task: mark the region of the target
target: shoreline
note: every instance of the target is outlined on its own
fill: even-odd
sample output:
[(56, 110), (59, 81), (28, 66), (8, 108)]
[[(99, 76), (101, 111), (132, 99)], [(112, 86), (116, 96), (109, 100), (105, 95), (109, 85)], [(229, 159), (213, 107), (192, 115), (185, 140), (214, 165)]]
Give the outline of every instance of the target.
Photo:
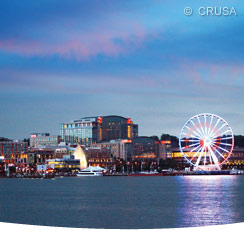
[[(120, 173), (116, 174), (108, 173), (103, 174), (104, 177), (116, 177), (120, 176), (139, 177), (148, 177), (173, 176), (212, 176), (210, 175), (216, 176), (216, 175), (220, 176), (224, 176), (228, 175), (231, 176), (236, 175), (240, 176), (244, 174), (243, 172), (221, 171), (199, 171), (197, 172), (181, 172), (161, 173), (148, 172), (128, 173), (130, 174), (123, 173), (125, 174)], [(47, 179), (64, 178), (79, 177), (76, 175), (47, 175), (49, 174), (43, 175), (38, 174), (34, 175), (8, 175), (10, 176), (4, 175), (0, 175), (0, 178), (17, 179)]]

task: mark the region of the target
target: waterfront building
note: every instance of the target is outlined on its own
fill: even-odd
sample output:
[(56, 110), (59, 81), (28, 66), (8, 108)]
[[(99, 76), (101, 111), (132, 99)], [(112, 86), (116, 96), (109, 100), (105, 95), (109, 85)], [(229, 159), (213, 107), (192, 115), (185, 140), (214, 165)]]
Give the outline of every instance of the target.
[(244, 148), (240, 147), (234, 147), (231, 155), (229, 159), (223, 164), (222, 168), (230, 169), (235, 168), (240, 169), (244, 169)]
[(118, 139), (131, 139), (138, 136), (138, 125), (133, 123), (130, 118), (126, 118), (121, 116), (112, 115), (110, 116), (105, 116), (85, 117), (78, 120), (75, 120), (69, 123), (60, 123), (60, 134), (61, 138), (64, 142), (82, 144), (80, 145), (89, 146), (93, 143)]
[(111, 150), (107, 148), (96, 147), (98, 148), (92, 147), (94, 148), (88, 148), (86, 151), (87, 159), (89, 167), (90, 166), (100, 166), (104, 168), (107, 168), (112, 165), (116, 163), (116, 160), (111, 153)]
[(54, 170), (57, 172), (72, 172), (80, 170), (80, 160), (75, 158), (73, 155), (67, 155), (63, 157), (63, 158), (59, 159), (61, 158), (48, 159), (46, 162), (46, 169), (49, 170)]
[[(172, 150), (172, 160), (176, 162), (184, 163), (185, 162), (186, 164), (186, 161), (181, 152), (179, 147), (173, 147)], [(193, 155), (195, 154), (194, 152)]]
[(133, 124), (133, 121), (129, 118), (124, 118), (126, 117), (111, 115), (113, 116), (103, 116), (102, 119), (102, 141), (108, 141), (118, 139), (132, 139), (138, 136), (138, 126), (137, 124)]
[(167, 158), (171, 158), (171, 141), (159, 141), (151, 137), (143, 136), (135, 138), (132, 141), (132, 150), (133, 160), (140, 161), (150, 161), (154, 160), (157, 161), (160, 159), (166, 160)]
[(140, 161), (151, 160), (156, 160), (158, 153), (157, 140), (154, 139), (154, 138), (143, 136), (135, 138), (132, 141), (133, 159), (134, 160)]
[(46, 162), (49, 159), (59, 158), (60, 159), (64, 158), (64, 156), (69, 155), (73, 155), (74, 152), (76, 147), (77, 146), (73, 147), (69, 145), (60, 144), (57, 146), (44, 146), (34, 147), (36, 148), (29, 147), (28, 152), (28, 157), (27, 162), (31, 164), (36, 164), (40, 163), (42, 164)]
[(91, 144), (90, 148), (96, 148), (105, 149), (109, 149), (113, 157), (117, 159), (121, 159), (125, 161), (130, 161), (132, 158), (132, 140), (126, 139), (119, 139), (117, 140), (111, 140), (108, 142), (103, 142)]
[[(171, 158), (171, 141), (158, 141), (150, 137), (143, 136), (141, 137), (137, 137), (131, 140), (129, 139), (115, 140), (111, 140), (108, 142), (93, 143), (88, 149), (88, 163), (95, 163), (97, 162), (102, 163), (106, 157), (105, 161), (110, 163), (115, 163), (119, 161), (128, 162), (132, 161), (132, 160), (140, 162), (141, 161), (149, 161), (147, 162), (157, 161), (161, 159), (165, 160)], [(94, 151), (91, 150), (94, 149)]]
[(13, 163), (18, 164), (26, 164), (28, 159), (28, 153), (26, 152), (22, 152), (19, 154), (15, 155), (14, 160), (13, 162), (12, 160)]
[(161, 140), (163, 141), (159, 141), (159, 158), (164, 160), (171, 159), (172, 157), (172, 142), (170, 141), (165, 141)]
[(48, 146), (39, 146), (34, 148), (30, 147), (28, 150), (29, 152), (34, 150), (30, 150), (32, 149), (36, 149), (33, 151), (38, 151), (38, 150), (42, 151), (46, 149), (49, 149), (54, 151), (54, 157), (57, 158), (63, 158), (64, 155), (72, 155), (77, 145), (76, 144), (73, 148), (73, 145), (66, 145), (61, 143), (57, 146), (52, 146), (54, 145)]
[(28, 143), (27, 142), (19, 141), (4, 140), (0, 141), (0, 156), (4, 157), (4, 162), (7, 163), (14, 163), (16, 158), (26, 158), (27, 151), (28, 147)]
[(50, 136), (50, 134), (48, 133), (32, 133), (30, 136), (30, 147), (48, 146), (53, 146), (58, 145), (61, 141), (61, 136)]
[(61, 147), (56, 147), (55, 150), (55, 158), (62, 158), (65, 156), (63, 155), (67, 155), (71, 154), (71, 152), (68, 147), (60, 146)]
[(28, 153), (28, 163), (31, 164), (42, 164), (46, 163), (46, 160), (55, 158), (55, 149), (53, 148), (29, 148)]
[(0, 156), (0, 177), (5, 175), (5, 169), (4, 160), (3, 162), (4, 158), (3, 156)]
[[(227, 161), (223, 164), (222, 165), (222, 169), (230, 169), (235, 168), (240, 169), (244, 169), (244, 148), (234, 147), (232, 153)], [(183, 163), (187, 163), (181, 152), (179, 147), (172, 149), (172, 158), (174, 162)], [(196, 153), (192, 153), (192, 157), (194, 154)]]

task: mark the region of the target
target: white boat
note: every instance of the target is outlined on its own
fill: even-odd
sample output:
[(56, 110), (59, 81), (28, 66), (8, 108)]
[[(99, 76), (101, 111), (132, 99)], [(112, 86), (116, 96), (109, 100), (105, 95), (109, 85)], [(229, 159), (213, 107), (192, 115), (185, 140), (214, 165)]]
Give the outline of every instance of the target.
[(156, 171), (142, 171), (138, 173), (140, 174), (147, 175), (152, 175), (160, 173)]
[(231, 171), (230, 169), (230, 175), (243, 175), (244, 173), (244, 171), (233, 168), (232, 169)]
[(105, 169), (99, 166), (94, 166), (96, 167), (90, 166), (89, 167), (81, 170), (77, 173), (77, 176), (103, 176), (103, 172)]

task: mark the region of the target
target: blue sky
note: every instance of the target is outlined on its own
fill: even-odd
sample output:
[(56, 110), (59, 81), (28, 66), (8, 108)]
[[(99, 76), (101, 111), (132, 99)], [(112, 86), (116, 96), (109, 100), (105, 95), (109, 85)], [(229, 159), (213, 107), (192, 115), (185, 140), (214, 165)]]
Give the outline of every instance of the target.
[[(114, 114), (131, 117), (134, 122), (139, 124), (139, 135), (160, 135), (164, 132), (178, 136), (180, 130), (185, 121), (197, 113), (208, 112), (222, 116), (231, 126), (235, 134), (244, 134), (243, 122), (244, 118), (244, 85), (243, 80), (244, 66), (243, 3), (239, 0), (228, 1), (212, 0), (170, 0), (120, 0), (114, 1), (102, 0), (64, 1), (60, 0), (12, 1), (2, 0), (0, 4), (0, 86), (1, 90), (0, 103), (0, 136), (16, 139), (27, 138), (31, 132), (49, 132), (57, 135), (59, 123), (86, 116)], [(196, 12), (200, 6), (227, 6), (236, 8), (238, 16), (199, 16)], [(194, 11), (193, 16), (185, 16), (183, 11), (186, 6), (192, 7)]]

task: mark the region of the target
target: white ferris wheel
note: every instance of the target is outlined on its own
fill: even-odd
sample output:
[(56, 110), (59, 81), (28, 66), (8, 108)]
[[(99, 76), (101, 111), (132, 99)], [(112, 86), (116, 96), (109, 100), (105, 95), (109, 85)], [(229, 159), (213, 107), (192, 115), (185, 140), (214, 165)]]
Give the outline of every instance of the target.
[(179, 143), (180, 150), (183, 156), (189, 163), (195, 167), (195, 170), (212, 170), (216, 169), (219, 170), (221, 169), (221, 165), (227, 161), (231, 154), (234, 146), (234, 138), (233, 133), (231, 128), (226, 121), (222, 118), (216, 115), (208, 113), (203, 113), (194, 116), (187, 121), (183, 127), (180, 134)]

